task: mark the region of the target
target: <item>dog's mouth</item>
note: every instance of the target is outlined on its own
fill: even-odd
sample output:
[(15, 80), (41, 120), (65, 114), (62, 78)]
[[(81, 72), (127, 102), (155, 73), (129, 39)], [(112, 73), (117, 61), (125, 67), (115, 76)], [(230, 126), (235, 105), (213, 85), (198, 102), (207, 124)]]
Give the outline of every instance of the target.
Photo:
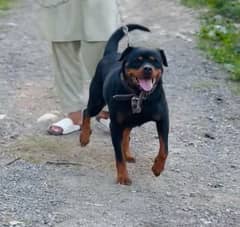
[(139, 86), (142, 90), (147, 92), (151, 91), (156, 81), (156, 79), (154, 78), (145, 79), (141, 78), (140, 80), (140, 78), (136, 78)]
[(161, 75), (161, 70), (159, 69), (152, 69), (151, 67), (151, 70), (146, 72), (142, 68), (140, 69), (128, 69), (126, 73), (127, 77), (131, 80), (128, 81), (132, 81), (132, 84), (139, 89), (143, 91), (148, 92), (152, 90), (159, 79)]

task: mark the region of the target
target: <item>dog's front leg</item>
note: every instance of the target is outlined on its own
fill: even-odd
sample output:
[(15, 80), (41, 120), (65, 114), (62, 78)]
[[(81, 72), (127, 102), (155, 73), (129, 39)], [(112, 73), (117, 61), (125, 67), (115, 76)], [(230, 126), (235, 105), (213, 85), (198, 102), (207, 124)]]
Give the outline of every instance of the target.
[(126, 161), (131, 163), (135, 163), (135, 158), (132, 156), (129, 145), (130, 142), (130, 138), (131, 128), (126, 128), (126, 130), (125, 128), (123, 132), (122, 145), (122, 152), (124, 156)]
[(168, 139), (169, 127), (169, 123), (167, 119), (166, 119), (156, 123), (159, 139), (160, 146), (158, 155), (156, 157), (154, 163), (152, 167), (152, 170), (155, 176), (159, 176), (160, 174), (164, 169), (165, 164), (168, 154)]
[(124, 130), (117, 124), (111, 122), (110, 126), (111, 132), (112, 141), (115, 152), (116, 165), (117, 171), (117, 183), (119, 183), (125, 185), (130, 185), (131, 183), (131, 181), (128, 175), (126, 164), (125, 157), (123, 153), (121, 145), (123, 137), (123, 132)]
[(90, 122), (91, 124), (91, 119), (88, 113), (87, 109), (86, 108), (83, 112), (83, 119), (81, 128), (80, 137), (80, 142), (81, 146), (85, 146), (89, 143), (91, 132), (91, 127)]

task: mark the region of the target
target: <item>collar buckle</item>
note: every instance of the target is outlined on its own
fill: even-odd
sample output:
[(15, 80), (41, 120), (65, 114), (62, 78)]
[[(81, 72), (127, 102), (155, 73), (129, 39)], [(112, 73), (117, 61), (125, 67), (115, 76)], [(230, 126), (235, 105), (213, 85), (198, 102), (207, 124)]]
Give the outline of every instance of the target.
[(140, 97), (134, 96), (131, 98), (131, 103), (132, 113), (135, 114), (141, 113), (142, 109), (141, 103), (142, 105), (142, 99), (141, 101)]

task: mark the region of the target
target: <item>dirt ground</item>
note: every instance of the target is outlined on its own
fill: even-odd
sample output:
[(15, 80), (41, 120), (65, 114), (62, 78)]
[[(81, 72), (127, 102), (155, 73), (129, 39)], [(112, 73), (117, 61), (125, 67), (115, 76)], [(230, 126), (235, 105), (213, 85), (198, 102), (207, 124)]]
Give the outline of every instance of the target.
[[(148, 36), (138, 33), (132, 35), (132, 40), (147, 45), (160, 47), (166, 51), (169, 66), (164, 75), (164, 86), (169, 105), (171, 125), (169, 143), (170, 150), (165, 171), (159, 178), (154, 177), (151, 171), (152, 162), (158, 150), (158, 142), (154, 124), (150, 123), (134, 130), (131, 143), (137, 162), (128, 166), (130, 176), (133, 182), (132, 186), (123, 186), (115, 184), (115, 171), (114, 155), (109, 133), (95, 122), (91, 142), (85, 149), (79, 146), (78, 133), (62, 137), (54, 137), (46, 135), (46, 129), (50, 122), (38, 123), (37, 119), (45, 113), (57, 111), (59, 118), (61, 117), (59, 103), (54, 91), (53, 75), (47, 44), (40, 36), (36, 25), (38, 8), (34, 1), (22, 0), (19, 5), (0, 18), (0, 226), (32, 227), (47, 226), (65, 227), (90, 226), (168, 226), (240, 226), (240, 141), (240, 98), (237, 85), (227, 80), (228, 76), (219, 65), (212, 63), (196, 47), (195, 34), (199, 27), (198, 14), (180, 5), (177, 0), (156, 0), (146, 1), (142, 0), (122, 1), (122, 12), (126, 23), (135, 22), (149, 26), (153, 33)], [(63, 161), (71, 164), (57, 165), (57, 161)]]

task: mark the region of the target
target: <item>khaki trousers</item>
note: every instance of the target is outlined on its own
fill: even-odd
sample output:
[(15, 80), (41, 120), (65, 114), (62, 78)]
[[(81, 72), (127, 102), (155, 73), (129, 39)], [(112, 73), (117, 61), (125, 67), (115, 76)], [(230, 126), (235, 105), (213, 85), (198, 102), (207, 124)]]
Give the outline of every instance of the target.
[(103, 54), (106, 42), (97, 42), (75, 41), (70, 42), (52, 42), (52, 54), (53, 58), (56, 89), (58, 96), (60, 99), (63, 112), (67, 114), (73, 112), (81, 110), (87, 103), (88, 97), (89, 85), (90, 81), (94, 75), (96, 67)]

